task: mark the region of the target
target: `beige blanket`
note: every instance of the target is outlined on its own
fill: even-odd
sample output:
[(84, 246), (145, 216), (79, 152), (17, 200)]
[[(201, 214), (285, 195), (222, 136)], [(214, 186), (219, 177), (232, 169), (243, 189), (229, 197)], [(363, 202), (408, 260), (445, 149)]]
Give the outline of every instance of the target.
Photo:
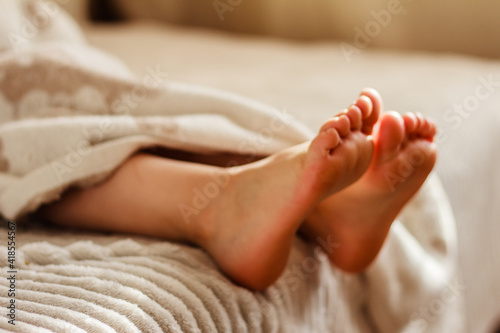
[[(343, 332), (379, 330), (385, 332), (419, 332), (457, 330), (461, 327), (458, 295), (461, 285), (456, 279), (456, 243), (453, 217), (438, 180), (433, 178), (409, 207), (400, 222), (396, 221), (384, 249), (370, 270), (358, 276), (347, 276), (335, 270), (315, 248), (298, 240), (283, 277), (264, 293), (251, 293), (230, 283), (202, 250), (163, 241), (130, 236), (110, 236), (49, 229), (45, 226), (18, 226), (17, 237), (15, 297), (9, 296), (9, 263), (6, 256), (1, 258), (1, 303), (5, 308), (14, 298), (16, 307), (15, 326), (10, 324), (7, 317), (0, 321), (1, 328), (25, 332), (41, 327), (56, 331), (190, 331)], [(90, 186), (104, 179), (137, 149), (159, 145), (203, 153), (222, 151), (267, 154), (311, 138), (311, 132), (284, 112), (229, 93), (171, 82), (162, 68), (153, 66), (147, 69), (148, 75), (140, 79), (135, 77), (116, 59), (86, 45), (74, 25), (58, 8), (36, 1), (9, 1), (0, 5), (3, 43), (0, 58), (0, 212), (6, 218), (14, 220), (59, 196), (68, 186)], [(27, 36), (26, 24), (47, 12), (45, 24), (38, 20), (37, 34)], [(6, 235), (0, 241), (6, 251)]]

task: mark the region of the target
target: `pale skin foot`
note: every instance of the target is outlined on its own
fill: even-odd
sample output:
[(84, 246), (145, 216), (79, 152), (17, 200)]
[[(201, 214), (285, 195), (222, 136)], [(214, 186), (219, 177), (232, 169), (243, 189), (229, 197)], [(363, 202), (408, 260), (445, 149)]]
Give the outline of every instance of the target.
[[(330, 244), (328, 254), (332, 263), (342, 270), (354, 273), (362, 271), (373, 261), (381, 248), (392, 223), (404, 206), (422, 185), (435, 164), (437, 152), (433, 139), (437, 129), (431, 121), (418, 114), (409, 113), (403, 116), (395, 112), (389, 112), (382, 115), (374, 134), (375, 149), (372, 161), (366, 173), (353, 185), (321, 202), (303, 225), (301, 231), (311, 239)], [(381, 109), (381, 98), (373, 94), (374, 108)]]
[(226, 168), (174, 160), (145, 154), (137, 154), (119, 168), (110, 179), (100, 185), (87, 189), (70, 191), (60, 201), (42, 208), (41, 213), (54, 223), (100, 230), (126, 232), (162, 237), (167, 239), (192, 243), (204, 248), (213, 258), (221, 269), (236, 282), (246, 287), (257, 290), (266, 288), (280, 276), (286, 264), (295, 234), (303, 221), (321, 201), (355, 182), (368, 169), (373, 153), (373, 140), (363, 132), (369, 132), (379, 115), (372, 112), (372, 101), (365, 96), (359, 98), (356, 103), (325, 123), (312, 141), (287, 149), (256, 162), (231, 168)]

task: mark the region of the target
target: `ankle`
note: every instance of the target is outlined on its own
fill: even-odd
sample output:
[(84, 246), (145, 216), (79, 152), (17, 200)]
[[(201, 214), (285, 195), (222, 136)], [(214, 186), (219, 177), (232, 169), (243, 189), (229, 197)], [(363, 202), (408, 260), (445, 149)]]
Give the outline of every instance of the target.
[(213, 241), (217, 228), (217, 224), (223, 222), (221, 213), (231, 208), (232, 203), (227, 199), (231, 197), (232, 181), (233, 176), (228, 168), (222, 168), (216, 167), (200, 184), (197, 188), (193, 190), (193, 197), (192, 204), (188, 207), (179, 205), (181, 212), (186, 209), (189, 209), (189, 215), (183, 214), (185, 234), (188, 241), (204, 248), (208, 247)]

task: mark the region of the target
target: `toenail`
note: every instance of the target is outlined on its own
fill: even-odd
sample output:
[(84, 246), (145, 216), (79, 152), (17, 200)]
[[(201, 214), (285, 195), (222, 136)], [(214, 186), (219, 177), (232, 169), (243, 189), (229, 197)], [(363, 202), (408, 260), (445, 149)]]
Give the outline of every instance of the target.
[(338, 133), (336, 129), (335, 128), (332, 128), (328, 129), (325, 133), (329, 135), (336, 133)]
[(347, 110), (353, 110), (351, 109), (360, 110), (358, 106), (356, 104), (353, 104), (349, 105), (349, 106)]
[(372, 102), (372, 100), (370, 99), (371, 98), (365, 95), (361, 95), (360, 98), (361, 99), (363, 99), (371, 104)]

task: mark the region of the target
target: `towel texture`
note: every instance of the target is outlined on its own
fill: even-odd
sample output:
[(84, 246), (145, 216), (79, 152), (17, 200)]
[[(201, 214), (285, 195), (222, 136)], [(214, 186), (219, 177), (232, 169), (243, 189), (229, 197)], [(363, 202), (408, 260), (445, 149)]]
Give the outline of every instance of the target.
[[(44, 226), (18, 226), (16, 261), (16, 326), (0, 319), (0, 328), (22, 332), (51, 331), (283, 332), (371, 332), (421, 332), (459, 330), (461, 326), (460, 303), (449, 301), (456, 290), (456, 243), (453, 217), (438, 180), (432, 177), (392, 229), (383, 251), (367, 272), (356, 276), (347, 276), (331, 267), (320, 249), (297, 239), (286, 271), (277, 283), (263, 293), (252, 293), (233, 284), (223, 276), (204, 251), (179, 244), (133, 236), (116, 236), (54, 230)], [(70, 186), (91, 186), (105, 179), (131, 155), (141, 148), (160, 146), (202, 153), (227, 152), (265, 155), (312, 138), (310, 130), (281, 111), (239, 96), (217, 90), (171, 82), (160, 67), (150, 67), (142, 80), (133, 76), (120, 61), (87, 45), (75, 25), (58, 7), (46, 2), (31, 0), (8, 0), (1, 3), (0, 76), (0, 212), (6, 219), (16, 219), (59, 197)], [(7, 256), (1, 256), (0, 303), (5, 308), (10, 303)], [(7, 252), (7, 237), (1, 237), (2, 254)], [(29, 21), (37, 30), (33, 35), (26, 34)]]

